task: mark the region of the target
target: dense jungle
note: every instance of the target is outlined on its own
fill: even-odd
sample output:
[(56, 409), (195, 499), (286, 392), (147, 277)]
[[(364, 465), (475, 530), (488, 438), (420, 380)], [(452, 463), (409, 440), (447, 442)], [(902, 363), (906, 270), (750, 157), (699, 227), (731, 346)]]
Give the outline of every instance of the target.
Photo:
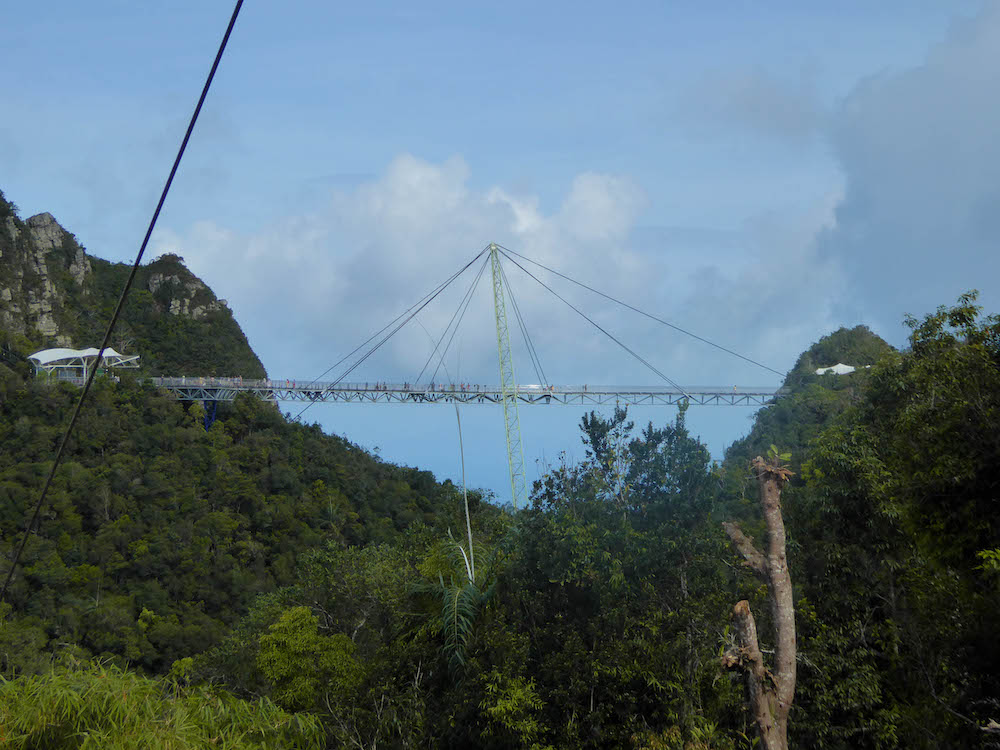
[[(530, 507), (516, 511), (418, 469), (393, 465), (249, 396), (220, 407), (213, 422), (198, 403), (182, 404), (140, 382), (142, 373), (97, 381), (0, 610), (0, 747), (453, 748), (606, 748), (724, 750), (759, 746), (742, 671), (724, 668), (724, 654), (733, 648), (732, 607), (745, 599), (756, 617), (765, 661), (774, 649), (767, 588), (750, 574), (721, 524), (737, 521), (749, 538), (766, 537), (750, 461), (761, 455), (784, 455), (790, 477), (781, 494), (795, 609), (797, 685), (789, 720), (789, 746), (806, 748), (983, 748), (1000, 746), (1000, 519), (1000, 318), (984, 315), (972, 294), (908, 322), (909, 346), (898, 352), (866, 328), (840, 329), (805, 351), (785, 381), (789, 394), (760, 410), (749, 434), (733, 444), (720, 464), (687, 429), (685, 407), (665, 424), (635, 425), (626, 410), (583, 416), (579, 429), (586, 459), (556, 464), (532, 490)], [(24, 357), (44, 336), (7, 327), (0, 366), (0, 557), (5, 574), (79, 390), (37, 381)], [(131, 335), (181, 353), (185, 327), (233, 321), (221, 306), (195, 322), (171, 317), (148, 289), (129, 321)], [(230, 336), (229, 359), (260, 367), (237, 327)], [(838, 361), (859, 368), (849, 375), (816, 375), (816, 368)], [(49, 253), (55, 265), (76, 257), (70, 244)], [(80, 306), (106, 297), (80, 292)], [(109, 263), (90, 273), (118, 273)]]

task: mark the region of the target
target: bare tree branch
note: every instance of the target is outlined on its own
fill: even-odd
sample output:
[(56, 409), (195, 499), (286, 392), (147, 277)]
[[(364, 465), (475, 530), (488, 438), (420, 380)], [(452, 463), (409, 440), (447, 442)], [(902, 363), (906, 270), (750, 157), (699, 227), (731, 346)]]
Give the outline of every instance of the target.
[(766, 558), (755, 547), (752, 538), (744, 534), (738, 524), (731, 522), (723, 522), (722, 526), (736, 549), (744, 559), (744, 565), (749, 568), (755, 575), (766, 583), (767, 577)]
[(796, 642), (792, 585), (787, 565), (785, 531), (781, 512), (780, 499), (782, 485), (793, 474), (780, 463), (780, 457), (776, 452), (769, 463), (758, 456), (752, 463), (757, 476), (760, 502), (767, 527), (767, 554), (762, 554), (735, 523), (723, 523), (724, 528), (734, 547), (757, 577), (767, 584), (776, 635), (773, 674), (767, 670), (758, 640), (755, 622), (748, 601), (739, 601), (734, 608), (735, 644), (723, 654), (722, 663), (727, 668), (740, 668), (745, 674), (751, 711), (758, 728), (762, 747), (766, 750), (788, 750), (787, 737), (788, 716), (794, 695), (796, 676)]

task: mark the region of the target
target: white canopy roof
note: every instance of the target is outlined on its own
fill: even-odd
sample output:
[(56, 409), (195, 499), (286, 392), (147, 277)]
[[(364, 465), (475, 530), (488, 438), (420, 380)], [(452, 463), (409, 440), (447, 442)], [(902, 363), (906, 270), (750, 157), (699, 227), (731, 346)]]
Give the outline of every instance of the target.
[[(99, 353), (98, 349), (92, 347), (83, 350), (79, 350), (64, 348), (55, 348), (40, 351), (28, 356), (28, 359), (42, 366), (68, 360), (88, 358), (95, 358)], [(120, 358), (124, 356), (109, 347), (104, 350), (104, 359), (115, 358)]]
[[(832, 374), (843, 375), (855, 372), (857, 367), (841, 363), (836, 364), (828, 367), (821, 367), (816, 370), (816, 375)], [(869, 368), (871, 366), (865, 366), (865, 368)]]

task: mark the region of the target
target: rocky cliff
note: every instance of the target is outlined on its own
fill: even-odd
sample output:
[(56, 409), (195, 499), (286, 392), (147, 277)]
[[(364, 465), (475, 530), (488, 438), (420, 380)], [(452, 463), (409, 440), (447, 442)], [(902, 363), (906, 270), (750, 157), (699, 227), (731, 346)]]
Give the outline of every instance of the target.
[[(98, 345), (130, 267), (89, 256), (81, 244), (47, 212), (22, 220), (0, 191), (0, 328), (5, 342), (26, 353), (49, 346), (85, 347)], [(264, 377), (264, 369), (225, 302), (184, 266), (181, 256), (166, 255), (141, 268), (112, 343), (118, 350), (140, 354), (147, 374), (222, 375)]]
[(31, 337), (35, 334), (52, 340), (56, 344), (68, 346), (72, 344), (68, 331), (63, 331), (56, 317), (61, 316), (63, 295), (56, 284), (63, 276), (82, 291), (87, 275), (93, 270), (83, 249), (55, 220), (50, 213), (42, 213), (22, 223), (8, 205), (0, 208), (7, 208), (0, 231), (0, 326), (11, 332)]

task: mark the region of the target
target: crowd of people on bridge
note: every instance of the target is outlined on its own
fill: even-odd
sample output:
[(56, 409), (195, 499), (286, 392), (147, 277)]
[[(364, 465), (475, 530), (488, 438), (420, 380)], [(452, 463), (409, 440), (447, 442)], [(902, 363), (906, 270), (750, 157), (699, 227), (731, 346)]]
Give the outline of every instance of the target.
[[(410, 392), (413, 387), (408, 381), (399, 386), (382, 381), (377, 381), (373, 383), (365, 382), (363, 389), (357, 384), (316, 384), (312, 383), (308, 386), (317, 385), (320, 390), (372, 390), (381, 392), (396, 391)], [(176, 379), (182, 385), (192, 385), (212, 387), (244, 387), (243, 376), (229, 377), (194, 377), (182, 376)], [(455, 383), (439, 384), (432, 381), (426, 389), (433, 392), (451, 392), (486, 393), (501, 390), (469, 383)], [(263, 380), (251, 380), (246, 384), (250, 387), (264, 387), (268, 389), (280, 388), (297, 389), (297, 380), (285, 379), (283, 387), (280, 381), (265, 379)], [(554, 385), (526, 387), (534, 392), (543, 391), (554, 393), (556, 389)], [(587, 392), (588, 386), (582, 385), (583, 392)], [(525, 390), (526, 386), (519, 386), (520, 390)], [(418, 391), (426, 390), (422, 388)]]

